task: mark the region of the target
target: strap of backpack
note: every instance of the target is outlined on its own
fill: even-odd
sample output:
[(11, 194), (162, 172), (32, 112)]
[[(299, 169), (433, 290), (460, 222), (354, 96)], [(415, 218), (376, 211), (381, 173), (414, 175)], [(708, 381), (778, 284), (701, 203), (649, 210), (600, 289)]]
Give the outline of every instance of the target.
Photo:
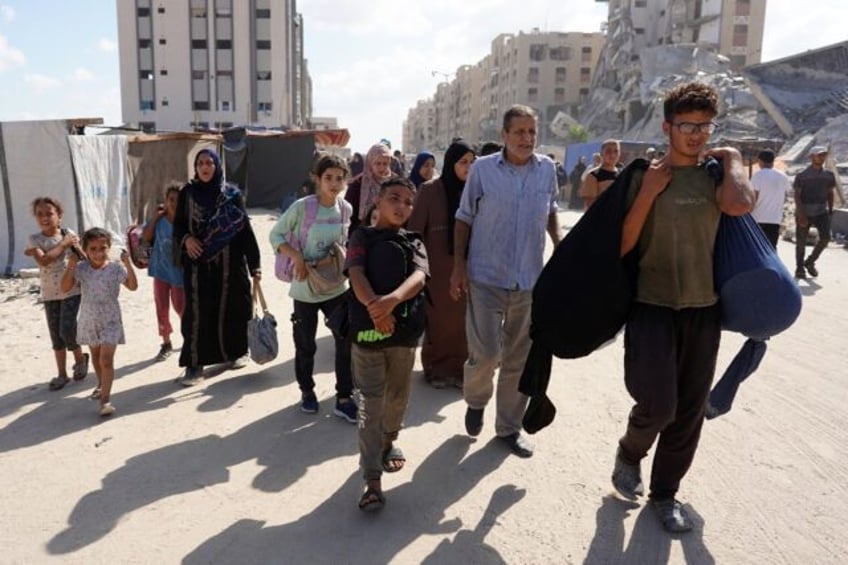
[(306, 242), (309, 230), (316, 219), (318, 211), (318, 198), (314, 195), (310, 195), (305, 198), (304, 205), (304, 216), (301, 222), (299, 237), (296, 242), (298, 250), (302, 249)]

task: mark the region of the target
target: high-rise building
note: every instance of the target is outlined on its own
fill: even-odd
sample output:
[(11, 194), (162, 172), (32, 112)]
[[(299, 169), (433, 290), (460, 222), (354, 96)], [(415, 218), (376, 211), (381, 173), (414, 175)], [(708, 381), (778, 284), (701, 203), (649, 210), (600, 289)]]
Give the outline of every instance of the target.
[[(440, 82), (431, 100), (418, 102), (409, 112), (404, 128), (405, 138), (404, 148), (409, 153), (425, 149), (444, 150), (453, 138), (459, 136), (473, 142), (500, 138), (502, 116), (512, 104), (525, 104), (535, 109), (539, 116), (538, 143), (543, 144), (561, 142), (549, 126), (559, 112), (572, 113), (588, 94), (593, 72), (606, 37), (601, 33), (543, 32), (535, 29), (529, 33), (501, 34), (492, 41), (490, 53), (475, 64), (459, 66), (451, 80)], [(433, 118), (419, 116), (417, 112), (429, 112)], [(415, 128), (432, 128), (432, 134)]]
[(303, 51), (303, 21), (292, 0), (117, 0), (122, 106), (123, 122), (137, 124), (146, 131), (183, 131), (188, 129), (225, 128), (234, 125), (256, 125), (270, 127), (304, 127), (311, 114), (311, 84)]

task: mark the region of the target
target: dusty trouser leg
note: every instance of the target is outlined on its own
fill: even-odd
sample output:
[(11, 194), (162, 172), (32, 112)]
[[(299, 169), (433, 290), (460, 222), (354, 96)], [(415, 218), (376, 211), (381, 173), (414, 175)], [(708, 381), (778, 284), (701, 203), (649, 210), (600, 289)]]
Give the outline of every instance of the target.
[(529, 398), (518, 391), (518, 385), (531, 345), (529, 333), (531, 317), (532, 291), (509, 291), (506, 311), (503, 324), (503, 356), (498, 376), (496, 432), (497, 436), (507, 436), (521, 431), (523, 417)]
[(494, 373), (501, 360), (501, 336), (505, 310), (505, 298), (508, 291), (472, 282), (469, 291), (466, 318), (466, 331), (469, 355), (464, 370), (463, 394), (467, 405), (473, 409), (484, 409), (494, 392)]
[(359, 395), (358, 432), (360, 455), (360, 467), (365, 481), (380, 479), (382, 472), (381, 460), (385, 394), (386, 390), (386, 356), (384, 350), (370, 350), (354, 344), (351, 348), (354, 378)]

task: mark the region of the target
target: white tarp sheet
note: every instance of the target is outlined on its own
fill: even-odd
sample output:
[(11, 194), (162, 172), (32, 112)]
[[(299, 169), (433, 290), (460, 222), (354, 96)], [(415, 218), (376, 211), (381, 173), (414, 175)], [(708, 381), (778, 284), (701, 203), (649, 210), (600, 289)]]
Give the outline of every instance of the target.
[(124, 231), (130, 223), (130, 210), (128, 190), (127, 160), (128, 140), (126, 136), (82, 136), (70, 135), (67, 139), (73, 164), (73, 169), (76, 180), (82, 223), (85, 228), (100, 227), (112, 232), (113, 246), (124, 245)]
[(37, 266), (32, 259), (23, 255), (23, 251), (30, 234), (39, 231), (32, 214), (30, 205), (33, 199), (39, 196), (50, 196), (59, 200), (64, 208), (63, 225), (78, 232), (78, 217), (71, 161), (67, 141), (67, 127), (64, 119), (46, 121), (10, 122), (0, 123), (0, 274), (9, 275), (17, 273), (21, 268), (32, 268)]

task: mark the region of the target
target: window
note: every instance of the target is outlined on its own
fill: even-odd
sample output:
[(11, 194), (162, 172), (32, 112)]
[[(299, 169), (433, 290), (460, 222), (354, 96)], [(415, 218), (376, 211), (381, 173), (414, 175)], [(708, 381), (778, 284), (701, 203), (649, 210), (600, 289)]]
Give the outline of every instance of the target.
[(263, 112), (270, 112), (272, 109), (272, 103), (270, 102), (258, 102), (257, 107), (258, 111)]
[(151, 47), (151, 40), (149, 39), (139, 39), (138, 41), (138, 45), (140, 49), (146, 49)]
[(167, 42), (165, 38), (160, 38), (158, 42), (161, 45), (165, 45)]
[(580, 75), (580, 82), (582, 83), (586, 83), (590, 82), (591, 76), (591, 70), (588, 68), (581, 68)]
[(233, 127), (233, 122), (220, 122), (220, 129), (228, 129)]
[(167, 76), (168, 74), (168, 73), (167, 69), (161, 69), (160, 72), (160, 76)]
[(218, 70), (216, 75), (220, 78), (227, 77), (232, 77), (232, 71), (230, 70)]
[(530, 67), (528, 70), (527, 82), (533, 84), (539, 83), (539, 67)]
[(141, 100), (140, 103), (140, 111), (154, 110), (155, 108), (155, 102), (152, 100)]
[(257, 40), (256, 43), (256, 49), (260, 50), (265, 49), (271, 49), (271, 41), (269, 40)]
[(139, 128), (145, 133), (153, 133), (156, 131), (155, 122), (145, 121), (140, 121), (139, 124)]
[(230, 102), (228, 101), (220, 101), (220, 110), (224, 112), (226, 112), (230, 111)]
[(148, 70), (140, 70), (139, 73), (139, 78), (142, 80), (152, 80), (154, 79), (154, 75), (152, 71)]
[(751, 11), (751, 5), (750, 0), (736, 0), (735, 11), (735, 16), (749, 16)]
[(556, 67), (555, 72), (555, 82), (558, 84), (562, 84), (566, 82), (567, 73), (565, 67)]
[(645, 31), (645, 29), (640, 27), (635, 27), (634, 29), (634, 33), (637, 35), (644, 35)]
[(216, 40), (216, 48), (219, 49), (232, 49), (232, 40), (226, 39), (218, 39), (220, 40)]
[(192, 79), (197, 80), (205, 79), (206, 75), (206, 71), (202, 70), (193, 70), (192, 73)]
[(209, 110), (210, 106), (208, 101), (194, 101), (193, 104), (193, 110), (197, 111), (208, 110)]
[(206, 49), (208, 44), (206, 39), (195, 39), (191, 41), (191, 45), (192, 49)]
[(550, 59), (560, 61), (566, 61), (570, 59), (570, 48), (566, 46), (559, 46), (557, 47), (552, 47), (550, 50)]
[(167, 98), (163, 98), (161, 102), (161, 106), (165, 107), (169, 105), (169, 102)]
[(543, 44), (531, 44), (529, 50), (529, 59), (532, 61), (541, 61), (545, 60), (547, 50), (547, 46)]
[(591, 61), (592, 52), (592, 48), (589, 46), (585, 46), (581, 48), (581, 62), (586, 63)]
[(587, 88), (581, 88), (579, 91), (580, 102), (584, 102), (588, 97), (589, 93), (589, 89)]
[(164, 14), (166, 11), (164, 6), (160, 5), (157, 10), (158, 13), (160, 14)]
[(528, 102), (532, 103), (538, 101), (538, 89), (534, 87), (532, 87), (528, 89), (527, 94), (527, 98)]
[(647, 0), (635, 0), (634, 3), (634, 7), (637, 8), (642, 8), (647, 7)]
[(743, 46), (747, 46), (748, 40), (748, 26), (745, 24), (735, 24), (733, 30), (733, 46), (738, 47)]
[(270, 80), (271, 78), (271, 71), (258, 71), (257, 74), (256, 79), (259, 81)]
[(255, 14), (256, 19), (269, 19), (271, 16), (271, 10), (269, 9), (256, 9)]
[(557, 87), (554, 91), (554, 102), (557, 104), (561, 104), (565, 103), (565, 87)]
[(137, 9), (137, 16), (141, 18), (142, 17), (149, 17), (150, 15), (150, 8), (148, 7), (140, 7), (138, 8)]

